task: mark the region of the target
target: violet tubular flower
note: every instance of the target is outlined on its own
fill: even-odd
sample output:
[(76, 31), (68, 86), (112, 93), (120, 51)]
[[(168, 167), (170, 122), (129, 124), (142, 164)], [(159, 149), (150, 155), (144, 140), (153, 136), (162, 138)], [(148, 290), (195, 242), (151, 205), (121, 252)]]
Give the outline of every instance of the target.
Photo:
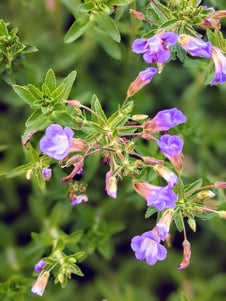
[(143, 58), (145, 62), (150, 63), (158, 62), (160, 63), (164, 63), (169, 60), (170, 56), (170, 50), (165, 46), (173, 46), (177, 43), (178, 36), (176, 33), (168, 32), (161, 32), (151, 37), (153, 38), (145, 39), (137, 39), (133, 42), (132, 46), (132, 50), (133, 52), (138, 54), (140, 53), (144, 53)]
[(40, 273), (42, 268), (44, 267), (46, 263), (42, 260), (40, 260), (34, 267), (34, 271), (38, 273)]
[(211, 58), (211, 54), (212, 46), (211, 42), (206, 42), (200, 39), (184, 34), (182, 34), (181, 36), (180, 34), (178, 41), (181, 47), (187, 51), (191, 56), (198, 56), (207, 58)]
[(161, 136), (160, 140), (157, 141), (157, 143), (160, 149), (163, 153), (171, 162), (176, 170), (179, 172), (181, 171), (183, 167), (182, 156), (182, 151), (184, 142), (183, 141), (180, 137), (175, 135), (171, 136), (171, 135), (166, 134), (162, 136)]
[(150, 265), (154, 265), (158, 260), (160, 261), (165, 260), (167, 255), (167, 251), (165, 247), (159, 243), (160, 241), (159, 237), (152, 231), (149, 231), (144, 233), (140, 236), (134, 236), (131, 242), (131, 247), (134, 252), (135, 250), (135, 255), (138, 260), (146, 260), (146, 262)]
[(159, 70), (153, 67), (149, 67), (144, 70), (140, 72), (136, 79), (131, 83), (127, 92), (128, 97), (130, 97), (134, 95), (135, 94), (152, 80), (153, 77), (158, 71)]
[(133, 186), (136, 191), (147, 200), (147, 206), (153, 206), (160, 211), (161, 211), (167, 208), (168, 209), (176, 207), (177, 195), (168, 185), (163, 187), (152, 185), (145, 181), (141, 181), (135, 180), (133, 182)]
[(173, 127), (174, 127), (182, 123), (185, 123), (187, 120), (186, 116), (179, 110), (176, 108), (171, 108), (173, 109), (168, 109), (159, 111), (154, 118), (144, 124), (144, 133), (152, 133), (162, 131), (166, 131)]
[(49, 180), (52, 176), (52, 169), (50, 168), (43, 168), (42, 171), (42, 176), (45, 180)]
[(45, 135), (40, 141), (40, 149), (43, 153), (56, 160), (61, 160), (65, 158), (68, 154), (72, 143), (72, 139), (74, 134), (73, 130), (68, 127), (66, 127), (63, 129), (61, 125), (56, 124), (52, 124), (46, 129), (45, 134)]
[(210, 85), (211, 85), (212, 87), (215, 82), (217, 83), (224, 84), (222, 83), (226, 81), (226, 58), (225, 56), (219, 48), (215, 47), (213, 47), (212, 50), (212, 57), (215, 67), (215, 76), (213, 80)]
[(76, 196), (72, 201), (71, 206), (74, 206), (79, 204), (88, 202), (88, 198), (87, 195), (78, 195), (80, 196)]

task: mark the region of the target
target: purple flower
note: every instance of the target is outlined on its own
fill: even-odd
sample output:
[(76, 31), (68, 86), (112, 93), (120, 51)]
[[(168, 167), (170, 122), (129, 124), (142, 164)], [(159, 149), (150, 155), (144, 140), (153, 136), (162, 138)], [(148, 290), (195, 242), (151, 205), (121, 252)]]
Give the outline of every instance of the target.
[(71, 206), (73, 206), (79, 204), (88, 202), (88, 198), (87, 195), (81, 195), (77, 196), (74, 198), (72, 200)]
[(40, 273), (42, 268), (43, 268), (46, 263), (42, 260), (40, 260), (34, 267), (34, 271), (38, 273)]
[(56, 159), (57, 160), (61, 160), (65, 158), (69, 152), (72, 143), (72, 139), (74, 134), (73, 130), (68, 127), (66, 127), (63, 129), (61, 125), (55, 124), (51, 124), (46, 130), (45, 135), (40, 141), (40, 150), (45, 154), (52, 158)]
[(144, 258), (149, 265), (154, 265), (158, 260), (160, 261), (165, 260), (167, 255), (167, 251), (166, 248), (159, 243), (160, 239), (153, 231), (149, 231), (144, 233), (140, 236), (136, 236), (132, 239), (131, 243), (131, 247), (134, 252), (135, 250), (135, 255), (138, 260), (144, 260)]
[(164, 166), (160, 164), (156, 164), (153, 168), (156, 173), (166, 180), (170, 188), (171, 187), (175, 187), (177, 183), (178, 178), (177, 178), (176, 174), (172, 172), (172, 171), (168, 169)]
[(174, 208), (176, 204), (177, 198), (177, 197), (176, 193), (172, 190), (170, 186), (166, 185), (168, 186), (163, 187), (152, 185), (145, 181), (141, 181), (135, 180), (133, 182), (133, 186), (136, 191), (147, 200), (147, 206), (153, 206), (160, 211), (161, 211), (166, 208)]
[(153, 76), (158, 72), (158, 69), (157, 69), (153, 67), (149, 67), (142, 71), (141, 71), (136, 79), (131, 83), (127, 92), (127, 95), (130, 97), (134, 95), (136, 93), (151, 81)]
[(163, 153), (171, 162), (177, 171), (181, 171), (183, 166), (182, 157), (183, 140), (178, 136), (174, 135), (173, 136), (166, 134), (162, 136), (161, 136), (160, 140), (157, 141), (157, 143), (159, 147)]
[(213, 47), (212, 50), (212, 57), (215, 67), (215, 76), (213, 80), (210, 85), (212, 86), (215, 82), (222, 84), (222, 83), (226, 81), (226, 58), (220, 49), (216, 47)]
[(163, 214), (156, 226), (158, 234), (161, 240), (164, 241), (167, 234), (168, 234), (170, 226), (174, 212), (174, 210), (172, 209), (167, 209)]
[(186, 116), (179, 110), (176, 108), (171, 108), (173, 109), (168, 109), (160, 111), (157, 114), (154, 118), (144, 124), (144, 129), (145, 133), (150, 133), (162, 131), (166, 131), (173, 127), (177, 126), (178, 124), (185, 123), (187, 120)]
[(110, 172), (107, 172), (106, 176), (105, 185), (105, 189), (108, 195), (113, 198), (117, 198), (117, 180), (112, 171), (108, 171)]
[(139, 54), (140, 53), (144, 53), (143, 58), (147, 63), (151, 63), (156, 62), (163, 63), (170, 59), (170, 53), (169, 49), (166, 48), (166, 45), (170, 46), (174, 46), (177, 42), (178, 36), (176, 33), (168, 32), (162, 32), (157, 34), (151, 38), (147, 39), (137, 39), (133, 42), (132, 47), (132, 51)]
[(181, 36), (180, 34), (178, 41), (181, 47), (185, 49), (190, 55), (194, 56), (198, 56), (202, 57), (211, 58), (211, 54), (212, 46), (211, 42), (205, 42), (200, 39), (184, 34), (182, 34)]
[(52, 169), (50, 168), (43, 168), (42, 171), (42, 176), (45, 180), (49, 180), (51, 178), (52, 174)]

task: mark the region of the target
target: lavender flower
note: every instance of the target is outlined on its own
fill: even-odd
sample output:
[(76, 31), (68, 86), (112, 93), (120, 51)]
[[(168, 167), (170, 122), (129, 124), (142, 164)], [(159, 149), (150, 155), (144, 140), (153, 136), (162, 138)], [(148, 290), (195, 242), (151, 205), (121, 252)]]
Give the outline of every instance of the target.
[(146, 262), (150, 265), (154, 265), (158, 260), (160, 261), (165, 260), (167, 255), (167, 251), (166, 248), (159, 243), (160, 239), (153, 231), (149, 231), (144, 233), (140, 236), (136, 236), (132, 239), (131, 243), (131, 247), (134, 252), (135, 250), (135, 255), (138, 260), (142, 260), (146, 259)]
[(145, 181), (141, 181), (135, 180), (133, 182), (133, 186), (136, 191), (147, 200), (147, 206), (153, 206), (160, 211), (161, 211), (166, 208), (174, 208), (176, 204), (177, 198), (177, 197), (176, 193), (172, 190), (170, 186), (161, 187), (159, 186), (152, 185)]
[(141, 71), (136, 79), (131, 83), (127, 92), (128, 97), (130, 97), (134, 95), (135, 94), (152, 80), (152, 78), (158, 71), (159, 70), (153, 67), (149, 67), (142, 71)]
[(42, 171), (42, 176), (45, 180), (49, 180), (51, 178), (52, 174), (52, 169), (50, 168), (43, 168)]
[(177, 183), (177, 179), (178, 181), (176, 174), (172, 172), (172, 171), (168, 169), (164, 166), (160, 164), (156, 164), (153, 168), (155, 172), (166, 180), (170, 188), (171, 187), (175, 187)]
[(212, 46), (211, 42), (205, 42), (200, 39), (184, 34), (182, 34), (181, 36), (180, 34), (178, 41), (181, 47), (185, 49), (190, 55), (194, 56), (198, 56), (202, 57), (211, 58), (211, 54)]
[(221, 84), (226, 81), (226, 58), (220, 49), (216, 47), (213, 47), (212, 50), (212, 57), (215, 67), (215, 76), (213, 80), (210, 85), (213, 86), (214, 83), (216, 82)]
[(43, 268), (46, 263), (42, 260), (40, 260), (34, 267), (34, 271), (38, 273), (40, 273), (42, 268)]
[(167, 209), (163, 214), (156, 226), (158, 233), (159, 236), (162, 241), (164, 241), (167, 234), (168, 234), (170, 226), (174, 212), (174, 210), (172, 209)]
[(143, 58), (145, 62), (150, 63), (156, 62), (163, 63), (170, 59), (170, 50), (166, 48), (166, 44), (168, 46), (173, 46), (177, 43), (178, 36), (176, 33), (168, 32), (160, 32), (151, 38), (147, 39), (137, 39), (133, 42), (132, 47), (132, 51), (139, 54), (140, 53), (144, 53)]
[(175, 135), (173, 136), (166, 134), (162, 136), (161, 136), (160, 140), (157, 141), (157, 143), (159, 147), (163, 153), (171, 162), (177, 171), (181, 171), (183, 166), (182, 157), (183, 140), (178, 136)]
[(87, 195), (78, 195), (80, 196), (76, 196), (72, 201), (71, 206), (73, 206), (79, 204), (88, 202), (88, 198)]
[(154, 118), (144, 124), (144, 132), (146, 133), (150, 133), (162, 131), (166, 131), (173, 127), (174, 127), (182, 123), (185, 123), (187, 120), (186, 116), (179, 110), (176, 108), (171, 108), (173, 109), (168, 109), (160, 111), (157, 114)]
[(61, 125), (55, 124), (51, 124), (46, 130), (45, 135), (40, 141), (40, 150), (45, 154), (52, 158), (56, 159), (57, 160), (61, 160), (65, 158), (69, 152), (72, 143), (72, 139), (74, 134), (73, 130), (68, 127), (66, 127), (63, 129)]

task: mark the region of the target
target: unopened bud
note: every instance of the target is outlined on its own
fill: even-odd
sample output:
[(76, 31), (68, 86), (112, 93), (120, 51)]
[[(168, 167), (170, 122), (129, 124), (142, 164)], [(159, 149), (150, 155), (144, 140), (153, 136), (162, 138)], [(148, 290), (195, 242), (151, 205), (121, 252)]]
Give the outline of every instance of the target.
[(196, 223), (195, 219), (191, 218), (188, 219), (188, 224), (191, 229), (195, 232), (196, 232)]
[(167, 181), (167, 182), (170, 186), (171, 187), (175, 187), (177, 183), (177, 178), (176, 174), (175, 174), (170, 170), (168, 169), (164, 166), (160, 164), (157, 164), (156, 166), (155, 164), (153, 168), (155, 172)]
[(62, 284), (64, 281), (64, 275), (61, 273), (59, 273), (57, 277), (58, 281)]
[(164, 164), (164, 161), (162, 160), (158, 160), (158, 159), (147, 156), (145, 157), (143, 157), (144, 162), (148, 164)]
[(148, 118), (149, 116), (148, 115), (138, 114), (136, 115), (134, 115), (130, 118), (134, 121), (140, 121)]
[(116, 198), (117, 196), (117, 182), (116, 178), (110, 170), (106, 175), (106, 184), (105, 189), (108, 195), (112, 197), (112, 198)]
[(70, 149), (70, 152), (74, 152), (85, 151), (88, 149), (89, 145), (86, 141), (80, 138), (74, 138), (73, 137), (72, 142)]
[(226, 219), (226, 211), (218, 211), (219, 217)]
[(26, 179), (29, 180), (30, 180), (33, 174), (33, 170), (32, 169), (28, 169), (30, 170), (27, 170), (26, 175)]
[(213, 198), (215, 195), (212, 191), (208, 190), (204, 190), (200, 192), (197, 194), (198, 199), (199, 198), (200, 199)]
[(75, 100), (62, 100), (63, 103), (67, 103), (77, 108), (81, 107), (82, 106), (80, 102)]
[(216, 182), (214, 185), (214, 187), (219, 188), (226, 188), (226, 182)]
[(127, 143), (125, 148), (128, 153), (131, 153), (133, 150), (135, 146), (134, 142), (130, 141), (132, 142), (129, 142), (128, 145)]
[(45, 180), (49, 180), (52, 176), (52, 169), (50, 168), (43, 168), (42, 171), (42, 176), (44, 179)]
[(128, 10), (130, 11), (130, 13), (134, 15), (137, 19), (141, 20), (145, 20), (145, 17), (142, 13), (132, 9)]
[(69, 257), (69, 262), (72, 263), (76, 263), (77, 261), (75, 258), (71, 257), (70, 259)]
[(141, 168), (145, 166), (145, 165), (141, 160), (137, 160), (135, 163), (135, 165), (137, 168)]
[(182, 243), (183, 247), (183, 260), (182, 262), (178, 267), (179, 270), (187, 268), (190, 263), (191, 252), (190, 248), (190, 244), (188, 240), (184, 240), (183, 245)]
[(46, 287), (50, 274), (49, 272), (45, 271), (46, 272), (41, 272), (39, 276), (35, 282), (34, 283), (32, 287), (31, 292), (40, 296), (42, 296)]

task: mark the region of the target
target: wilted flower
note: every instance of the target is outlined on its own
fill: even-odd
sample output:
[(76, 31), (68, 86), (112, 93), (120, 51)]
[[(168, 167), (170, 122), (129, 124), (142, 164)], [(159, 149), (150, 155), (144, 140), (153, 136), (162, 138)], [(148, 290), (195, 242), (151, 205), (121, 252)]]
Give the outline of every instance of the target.
[(181, 171), (183, 167), (182, 156), (183, 141), (180, 137), (175, 135), (171, 136), (171, 135), (166, 134), (162, 136), (161, 136), (157, 143), (159, 147), (163, 153), (171, 162), (177, 171)]
[(135, 180), (133, 182), (133, 186), (136, 191), (147, 200), (147, 206), (153, 206), (159, 210), (161, 211), (166, 208), (174, 208), (176, 204), (175, 202), (177, 201), (177, 197), (176, 193), (172, 190), (170, 186), (161, 187), (159, 186), (152, 185), (145, 181), (141, 181)]
[(198, 56), (202, 57), (211, 58), (211, 52), (212, 46), (211, 42), (205, 42), (202, 40), (185, 34), (181, 34), (183, 35), (180, 35), (178, 41), (181, 47), (185, 49), (190, 55), (194, 56)]
[(88, 199), (87, 195), (78, 195), (80, 196), (75, 196), (72, 200), (71, 206), (73, 206), (79, 204), (88, 202)]
[(117, 197), (117, 182), (116, 178), (112, 172), (113, 171), (109, 171), (106, 175), (106, 182), (105, 189), (107, 193), (110, 197), (115, 198)]
[(149, 67), (142, 71), (140, 72), (138, 76), (130, 85), (127, 92), (128, 97), (130, 97), (134, 95), (135, 94), (152, 80), (152, 78), (158, 71), (159, 70), (153, 67)]
[(174, 210), (173, 209), (169, 209), (165, 211), (162, 216), (158, 222), (156, 226), (158, 233), (159, 236), (162, 241), (164, 241), (167, 234), (168, 234), (170, 226), (174, 212)]
[(50, 274), (49, 272), (45, 271), (46, 272), (41, 272), (39, 276), (35, 282), (34, 283), (32, 287), (31, 292), (40, 296), (42, 296), (46, 287)]
[(154, 265), (158, 260), (160, 261), (165, 260), (167, 255), (167, 251), (166, 248), (159, 243), (160, 241), (159, 237), (152, 231), (149, 231), (144, 233), (140, 236), (134, 236), (131, 242), (131, 247), (134, 252), (135, 250), (135, 255), (138, 260), (144, 260), (144, 258), (149, 265)]
[(190, 263), (191, 252), (190, 248), (190, 244), (188, 240), (184, 240), (183, 245), (182, 243), (183, 247), (183, 260), (182, 262), (178, 267), (179, 270), (187, 268)]
[(163, 63), (169, 60), (170, 56), (170, 50), (165, 46), (173, 46), (177, 43), (178, 36), (176, 33), (168, 32), (161, 32), (151, 37), (153, 38), (145, 39), (137, 39), (133, 42), (132, 47), (132, 51), (139, 54), (140, 53), (144, 53), (143, 58), (145, 62), (150, 63), (156, 62)]
[(42, 260), (40, 260), (34, 267), (34, 271), (38, 273), (40, 273), (42, 268), (44, 267), (46, 263)]
[(176, 108), (171, 108), (173, 109), (169, 109), (163, 110), (158, 112), (154, 118), (144, 124), (144, 134), (151, 133), (162, 131), (166, 131), (173, 127), (174, 127), (182, 123), (185, 123), (187, 120), (186, 116), (179, 110)]
[(212, 57), (215, 67), (215, 76), (213, 80), (210, 85), (211, 85), (212, 87), (215, 82), (222, 84), (226, 81), (226, 58), (220, 49), (216, 47), (212, 47)]
[(50, 168), (43, 168), (42, 171), (42, 176), (45, 180), (49, 180), (51, 178), (52, 174), (52, 169)]
[(68, 127), (66, 127), (63, 129), (61, 125), (56, 124), (52, 124), (46, 129), (45, 134), (45, 135), (40, 141), (40, 150), (45, 154), (52, 158), (56, 159), (57, 160), (61, 160), (65, 158), (69, 152), (72, 143), (72, 139), (74, 134), (73, 130)]
[(156, 173), (165, 179), (170, 187), (175, 187), (177, 183), (177, 178), (176, 174), (172, 172), (172, 171), (168, 169), (164, 166), (160, 164), (158, 164), (153, 167), (153, 168)]

